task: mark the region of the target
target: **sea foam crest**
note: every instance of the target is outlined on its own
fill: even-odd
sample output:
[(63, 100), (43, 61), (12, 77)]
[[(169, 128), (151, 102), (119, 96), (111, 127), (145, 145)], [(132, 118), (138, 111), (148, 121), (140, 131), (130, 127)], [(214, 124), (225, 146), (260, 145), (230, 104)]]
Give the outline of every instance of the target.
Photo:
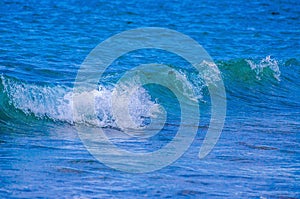
[(255, 70), (256, 76), (256, 78), (259, 80), (261, 80), (264, 74), (263, 71), (266, 69), (271, 69), (273, 73), (274, 78), (275, 78), (279, 81), (280, 81), (280, 77), (281, 73), (279, 67), (278, 62), (269, 55), (270, 56), (268, 56), (260, 61), (261, 62), (255, 63), (254, 61), (250, 60), (246, 60), (246, 61), (249, 65), (254, 72)]

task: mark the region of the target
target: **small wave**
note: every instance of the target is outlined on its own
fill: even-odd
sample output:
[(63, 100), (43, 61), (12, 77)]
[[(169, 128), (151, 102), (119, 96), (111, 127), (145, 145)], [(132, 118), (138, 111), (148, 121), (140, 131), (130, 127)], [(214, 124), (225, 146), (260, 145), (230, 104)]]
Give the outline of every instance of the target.
[[(7, 117), (13, 119), (22, 119), (22, 117), (33, 117), (40, 120), (49, 119), (55, 121), (60, 121), (72, 124), (79, 122), (79, 123), (100, 125), (102, 127), (110, 127), (119, 128), (112, 113), (112, 107), (111, 100), (113, 93), (113, 85), (109, 84), (111, 78), (115, 76), (108, 74), (105, 80), (108, 81), (108, 86), (100, 85), (93, 91), (80, 93), (82, 100), (82, 104), (86, 102), (86, 96), (92, 96), (95, 100), (95, 109), (97, 117), (97, 121), (92, 121), (90, 116), (84, 116), (83, 118), (73, 117), (72, 103), (73, 97), (73, 88), (62, 85), (53, 85), (37, 83), (30, 83), (23, 81), (4, 75), (0, 75), (0, 97), (1, 101), (0, 114), (0, 120)], [(244, 59), (216, 62), (219, 68), (228, 92), (231, 92), (238, 96), (239, 91), (244, 97), (246, 88), (251, 87), (254, 83), (259, 82), (258, 86), (264, 86), (264, 83), (275, 82), (280, 81), (281, 72), (278, 61), (268, 56), (260, 61), (252, 59)], [(160, 106), (156, 100), (151, 98), (148, 90), (143, 87), (135, 88), (138, 84), (136, 79), (129, 79), (129, 84), (123, 85), (125, 89), (137, 90), (131, 95), (129, 106), (130, 118), (137, 127), (142, 127), (148, 124), (151, 117), (161, 111)], [(217, 81), (213, 75), (203, 70), (201, 75), (175, 66), (171, 66), (180, 73), (174, 73), (171, 71), (165, 74), (172, 76), (175, 81), (169, 86), (175, 89), (179, 89), (184, 97), (194, 100), (203, 100), (203, 97), (209, 95), (206, 89), (207, 85), (201, 77), (211, 78), (212, 81)], [(164, 96), (166, 93), (159, 89), (154, 91), (158, 96), (163, 95), (165, 100), (171, 96)], [(146, 78), (152, 70), (146, 71), (144, 75)], [(189, 94), (190, 89), (195, 92)]]

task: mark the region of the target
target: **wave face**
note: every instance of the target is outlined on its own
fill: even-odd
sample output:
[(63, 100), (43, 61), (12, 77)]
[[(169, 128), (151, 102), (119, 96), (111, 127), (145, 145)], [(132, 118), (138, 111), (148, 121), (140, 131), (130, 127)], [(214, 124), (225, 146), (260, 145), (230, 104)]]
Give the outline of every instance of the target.
[[(50, 120), (70, 123), (79, 122), (86, 124), (96, 124), (102, 127), (109, 127), (120, 128), (116, 125), (112, 110), (111, 99), (114, 85), (107, 86), (99, 85), (98, 88), (88, 93), (82, 93), (83, 102), (86, 95), (95, 97), (95, 108), (98, 120), (97, 122), (91, 121), (88, 116), (84, 118), (76, 119), (72, 116), (72, 87), (68, 86), (31, 83), (19, 80), (2, 74), (0, 79), (1, 99), (1, 120), (9, 119), (20, 120), (27, 118), (42, 120)], [(281, 99), (287, 87), (295, 91), (300, 81), (295, 79), (299, 71), (299, 67), (297, 59), (291, 59), (284, 62), (280, 62), (268, 56), (262, 60), (246, 59), (240, 59), (216, 62), (222, 73), (223, 80), (225, 84), (227, 92), (227, 100), (239, 100), (244, 99), (246, 103), (253, 104), (253, 98), (277, 101)], [(148, 89), (141, 86), (131, 97), (129, 108), (130, 115), (137, 127), (145, 126), (153, 114), (153, 109), (157, 112), (161, 112), (159, 101), (151, 96), (154, 92), (155, 96), (161, 96), (162, 99), (167, 100), (175, 97), (167, 92), (163, 89)], [(191, 87), (196, 95), (196, 99), (202, 102), (202, 106), (206, 106), (205, 102), (209, 101), (209, 95), (204, 82), (199, 75), (191, 71), (172, 66), (180, 72), (181, 76), (176, 77), (180, 86), (183, 81), (187, 87)], [(297, 103), (295, 99), (285, 98), (283, 104)], [(133, 89), (139, 84), (133, 81), (126, 88)], [(109, 73), (107, 80), (114, 77)], [(289, 69), (291, 67), (295, 69), (292, 74)], [(269, 98), (260, 97), (268, 95)], [(194, 97), (186, 94), (189, 98)], [(283, 75), (280, 68), (284, 70)], [(257, 96), (258, 91), (261, 96)], [(294, 80), (298, 81), (295, 84)], [(186, 78), (185, 81), (182, 77)]]

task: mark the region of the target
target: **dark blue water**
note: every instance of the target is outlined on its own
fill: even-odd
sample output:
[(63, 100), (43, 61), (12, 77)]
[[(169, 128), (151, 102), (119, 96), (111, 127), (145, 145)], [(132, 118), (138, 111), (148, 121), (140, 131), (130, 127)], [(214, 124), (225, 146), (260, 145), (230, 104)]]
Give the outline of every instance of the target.
[[(113, 198), (156, 198), (300, 198), (300, 79), (300, 2), (287, 0), (279, 1), (183, 1), (95, 1), (87, 2), (71, 1), (67, 2), (37, 1), (5, 1), (0, 1), (0, 198), (7, 198)], [(219, 68), (225, 85), (227, 100), (227, 114), (221, 137), (211, 153), (203, 159), (198, 159), (198, 153), (208, 128), (210, 115), (210, 96), (208, 90), (188, 64), (178, 56), (157, 50), (142, 50), (129, 53), (115, 61), (106, 71), (97, 91), (96, 107), (98, 112), (99, 126), (113, 135), (122, 134), (122, 129), (115, 122), (109, 105), (113, 86), (126, 71), (140, 64), (154, 62), (168, 64), (186, 77), (191, 84), (198, 100), (201, 112), (200, 122), (196, 138), (184, 155), (172, 164), (160, 170), (148, 173), (134, 174), (114, 170), (95, 159), (86, 149), (77, 133), (72, 116), (71, 94), (76, 76), (81, 64), (92, 49), (106, 39), (120, 32), (141, 27), (162, 27), (176, 30), (193, 38), (206, 49)], [(178, 102), (172, 91), (149, 85), (137, 93), (130, 106), (133, 120), (140, 126), (149, 124), (147, 113), (150, 107), (160, 104), (168, 111), (167, 124), (160, 134), (145, 142), (126, 140), (117, 136), (113, 140), (119, 146), (134, 152), (156, 150), (165, 145), (173, 138), (181, 122)], [(91, 121), (87, 119), (80, 125), (90, 125)]]

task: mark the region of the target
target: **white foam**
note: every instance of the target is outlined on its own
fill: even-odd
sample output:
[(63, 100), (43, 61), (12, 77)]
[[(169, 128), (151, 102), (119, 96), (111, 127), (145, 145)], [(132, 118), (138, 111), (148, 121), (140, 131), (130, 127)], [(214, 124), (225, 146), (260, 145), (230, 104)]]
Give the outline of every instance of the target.
[[(0, 76), (4, 87), (4, 91), (9, 98), (9, 103), (26, 114), (27, 115), (33, 115), (40, 119), (49, 118), (55, 121), (60, 121), (67, 122), (72, 124), (78, 122), (88, 124), (99, 125), (102, 127), (107, 127), (109, 126), (116, 127), (112, 113), (112, 103), (111, 105), (112, 90), (101, 86), (96, 91), (96, 89), (90, 92), (84, 92), (80, 93), (82, 99), (80, 103), (88, 103), (87, 96), (92, 96), (95, 101), (95, 106), (92, 110), (96, 110), (97, 121), (93, 121), (92, 117), (88, 114), (84, 114), (83, 117), (73, 117), (73, 113), (72, 109), (73, 105), (73, 95), (72, 88), (61, 86), (53, 86), (29, 84), (8, 78)], [(144, 125), (145, 119), (151, 117), (151, 110), (156, 110), (157, 104), (151, 100), (150, 96), (144, 88), (138, 88), (131, 98), (129, 106), (129, 110), (131, 118), (136, 125), (136, 127)], [(90, 104), (82, 107), (91, 108)], [(89, 111), (85, 109), (85, 113), (89, 113)]]
[(279, 81), (280, 81), (280, 77), (281, 73), (279, 67), (278, 62), (269, 55), (270, 56), (268, 56), (260, 61), (259, 63), (255, 63), (255, 62), (250, 60), (246, 60), (249, 65), (254, 72), (255, 70), (256, 76), (256, 78), (260, 80), (262, 78), (264, 69), (268, 68), (272, 70), (274, 78), (275, 78)]

